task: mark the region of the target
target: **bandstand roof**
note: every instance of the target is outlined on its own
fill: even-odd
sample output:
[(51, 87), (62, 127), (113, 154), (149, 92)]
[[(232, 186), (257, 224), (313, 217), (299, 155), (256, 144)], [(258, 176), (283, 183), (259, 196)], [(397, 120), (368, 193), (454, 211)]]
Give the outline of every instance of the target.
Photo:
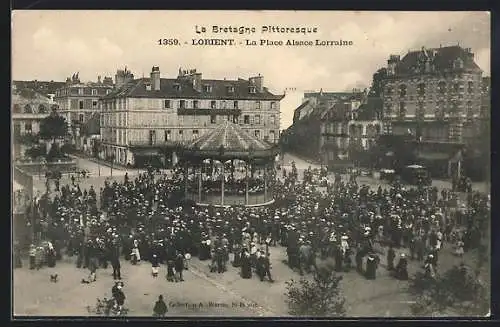
[(247, 132), (240, 126), (230, 121), (225, 121), (214, 129), (204, 134), (187, 145), (184, 150), (185, 155), (193, 157), (214, 158), (241, 158), (243, 159), (251, 157), (261, 158), (266, 157), (271, 157), (276, 155), (278, 151), (276, 146), (260, 139)]

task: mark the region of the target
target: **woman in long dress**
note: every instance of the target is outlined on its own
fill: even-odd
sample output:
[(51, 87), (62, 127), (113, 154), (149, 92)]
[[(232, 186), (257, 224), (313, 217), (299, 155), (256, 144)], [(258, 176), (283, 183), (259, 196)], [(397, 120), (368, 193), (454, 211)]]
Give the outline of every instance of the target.
[(251, 278), (252, 273), (251, 268), (250, 254), (245, 248), (242, 252), (241, 261), (241, 272), (242, 278), (247, 279)]

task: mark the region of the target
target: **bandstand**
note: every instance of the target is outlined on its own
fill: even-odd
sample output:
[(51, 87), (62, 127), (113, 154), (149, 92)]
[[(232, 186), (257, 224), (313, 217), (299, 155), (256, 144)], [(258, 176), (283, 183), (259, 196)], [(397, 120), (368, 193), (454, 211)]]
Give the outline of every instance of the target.
[(239, 125), (226, 121), (213, 130), (206, 133), (186, 146), (181, 153), (181, 159), (184, 165), (185, 197), (200, 205), (225, 206), (261, 206), (273, 203), (274, 199), (271, 185), (275, 177), (274, 165), (276, 156), (279, 152), (277, 146), (268, 143), (257, 138), (243, 130)]

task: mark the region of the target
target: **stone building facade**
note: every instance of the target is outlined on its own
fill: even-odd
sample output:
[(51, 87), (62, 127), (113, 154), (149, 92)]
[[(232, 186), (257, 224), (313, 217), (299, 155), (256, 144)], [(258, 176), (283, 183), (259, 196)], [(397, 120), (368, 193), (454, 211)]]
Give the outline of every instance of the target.
[(131, 74), (116, 80), (116, 89), (102, 98), (102, 107), (101, 116), (102, 156), (122, 164), (141, 166), (154, 160), (162, 165), (168, 165), (176, 162), (175, 148), (202, 135), (224, 121), (229, 120), (239, 124), (243, 129), (260, 139), (276, 144), (279, 139), (280, 113), (280, 102), (283, 96), (271, 94), (265, 86), (261, 75), (249, 79), (227, 80), (202, 79), (202, 74), (192, 70), (180, 70), (176, 78), (161, 78), (159, 67), (154, 66), (148, 78), (135, 79)]
[(426, 140), (457, 142), (462, 142), (465, 131), (473, 120), (479, 117), (481, 102), (482, 71), (474, 61), (474, 55), (470, 49), (465, 49), (457, 46), (411, 51), (400, 60), (400, 56), (391, 55), (387, 67), (388, 74), (382, 95), (384, 108), (385, 129), (388, 134), (404, 134), (409, 130), (419, 138)]
[(300, 155), (316, 161), (328, 166), (351, 163), (353, 147), (357, 147), (358, 151), (365, 151), (375, 144), (377, 136), (382, 132), (382, 124), (377, 114), (380, 110), (374, 107), (380, 103), (368, 98), (366, 92), (355, 90), (351, 92), (305, 92), (303, 103), (295, 110), (293, 124), (287, 131), (287, 145), (291, 150)]
[(88, 136), (81, 133), (82, 126), (92, 119), (95, 115), (100, 113), (99, 99), (109, 93), (113, 88), (113, 80), (109, 77), (105, 77), (102, 81), (100, 75), (97, 82), (82, 83), (77, 73), (72, 75), (72, 78), (68, 77), (64, 86), (56, 90), (54, 100), (57, 104), (59, 108), (59, 113), (65, 118), (69, 128), (68, 129), (72, 137), (72, 141), (79, 149), (86, 145)]
[[(387, 62), (387, 76), (383, 82), (384, 86), (382, 91), (384, 130), (385, 134), (414, 136), (414, 142), (419, 143), (416, 147), (417, 160), (430, 165), (435, 161), (442, 161), (447, 163), (449, 167), (459, 161), (462, 146), (474, 138), (477, 133), (482, 103), (482, 71), (474, 61), (474, 55), (470, 48), (463, 48), (457, 45), (429, 49), (425, 48), (415, 51), (410, 51), (402, 58), (398, 55), (391, 55)], [(449, 168), (448, 175), (453, 170)]]

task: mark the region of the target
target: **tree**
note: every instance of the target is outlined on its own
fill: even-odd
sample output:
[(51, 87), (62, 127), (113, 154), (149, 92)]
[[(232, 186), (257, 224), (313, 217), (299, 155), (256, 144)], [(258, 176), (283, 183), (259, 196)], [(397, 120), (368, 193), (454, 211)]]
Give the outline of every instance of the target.
[(480, 277), (479, 270), (474, 270), (463, 264), (453, 267), (440, 276), (433, 279), (427, 277), (421, 272), (417, 273), (414, 278), (410, 280), (409, 287), (409, 292), (416, 297), (416, 301), (411, 308), (413, 314), (421, 316), (467, 315), (470, 316), (484, 316), (490, 311), (489, 290)]
[(60, 139), (65, 137), (68, 133), (68, 129), (67, 124), (65, 118), (57, 114), (57, 113), (54, 109), (51, 114), (45, 118), (40, 122), (40, 138), (44, 140), (48, 140), (54, 143), (56, 139)]
[(47, 155), (47, 161), (49, 161), (51, 162), (64, 157), (64, 155), (62, 151), (61, 152), (61, 148), (57, 143), (53, 143)]
[(32, 147), (27, 149), (25, 152), (25, 156), (30, 158), (33, 160), (46, 155), (45, 147), (44, 146), (36, 145)]
[(373, 75), (372, 84), (370, 88), (369, 95), (369, 96), (374, 97), (380, 97), (383, 90), (383, 82), (384, 80), (387, 76), (387, 69), (385, 68), (381, 68), (376, 71)]
[(313, 273), (313, 279), (309, 280), (302, 278), (298, 281), (293, 280), (288, 281), (286, 288), (287, 303), (289, 308), (289, 314), (296, 316), (345, 316), (345, 307), (344, 309), (345, 300), (341, 293), (340, 284), (343, 276), (337, 276), (332, 267), (322, 267)]

